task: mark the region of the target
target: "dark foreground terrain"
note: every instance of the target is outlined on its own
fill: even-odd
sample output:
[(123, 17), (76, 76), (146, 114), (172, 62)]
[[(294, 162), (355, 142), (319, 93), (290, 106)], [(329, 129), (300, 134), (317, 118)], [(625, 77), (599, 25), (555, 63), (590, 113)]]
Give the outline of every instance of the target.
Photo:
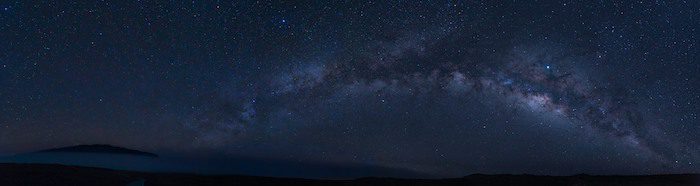
[(425, 180), (378, 178), (364, 178), (353, 180), (319, 180), (284, 178), (255, 177), (251, 176), (210, 176), (190, 174), (147, 173), (111, 170), (107, 169), (43, 164), (0, 164), (0, 185), (122, 185), (250, 185), (700, 185), (700, 175), (694, 174), (664, 175), (634, 176), (591, 176), (587, 175), (565, 176), (502, 175), (472, 175), (461, 178)]

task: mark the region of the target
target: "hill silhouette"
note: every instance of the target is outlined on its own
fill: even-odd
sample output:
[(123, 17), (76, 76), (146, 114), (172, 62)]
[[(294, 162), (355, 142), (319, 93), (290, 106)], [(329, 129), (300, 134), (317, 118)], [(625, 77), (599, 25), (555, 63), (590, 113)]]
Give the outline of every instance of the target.
[(140, 151), (126, 148), (113, 146), (109, 145), (99, 144), (95, 144), (91, 145), (81, 145), (65, 147), (42, 150), (33, 153), (42, 153), (61, 152), (84, 153), (96, 153), (117, 154), (122, 154), (135, 155), (153, 157), (158, 157), (158, 155), (153, 153)]
[(633, 185), (637, 186), (654, 185), (667, 185), (671, 186), (700, 185), (700, 175), (694, 174), (623, 176), (599, 176), (585, 175), (563, 176), (513, 175), (485, 175), (481, 174), (466, 176), (461, 178), (439, 179), (408, 179), (386, 178), (366, 178), (342, 180), (330, 180), (268, 177), (229, 175), (210, 175), (167, 173), (151, 173), (128, 171), (120, 171), (107, 169), (47, 164), (0, 164), (0, 185), (111, 185), (239, 185)]

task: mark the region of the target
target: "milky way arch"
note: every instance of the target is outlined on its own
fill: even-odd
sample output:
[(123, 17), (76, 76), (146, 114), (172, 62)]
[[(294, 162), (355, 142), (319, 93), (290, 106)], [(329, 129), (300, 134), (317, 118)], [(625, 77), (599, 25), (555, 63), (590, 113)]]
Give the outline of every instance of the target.
[[(271, 75), (254, 84), (241, 85), (236, 93), (223, 94), (215, 101), (221, 104), (207, 104), (209, 108), (194, 114), (194, 118), (186, 123), (187, 127), (197, 131), (199, 137), (207, 143), (232, 143), (250, 135), (251, 131), (266, 133), (264, 128), (274, 124), (274, 118), (293, 110), (325, 102), (341, 92), (347, 96), (351, 94), (399, 94), (403, 96), (427, 95), (436, 92), (449, 92), (441, 95), (458, 96), (487, 93), (496, 94), (503, 100), (518, 105), (522, 108), (566, 119), (570, 124), (592, 132), (596, 135), (612, 138), (644, 152), (649, 156), (660, 161), (668, 161), (672, 153), (664, 153), (659, 144), (653, 126), (646, 123), (632, 101), (624, 98), (625, 90), (612, 90), (580, 68), (580, 63), (591, 63), (596, 59), (592, 56), (567, 54), (567, 49), (556, 49), (552, 46), (538, 45), (514, 47), (504, 52), (497, 52), (497, 57), (486, 57), (470, 58), (479, 52), (469, 48), (441, 48), (440, 42), (419, 37), (410, 41), (400, 40), (370, 47), (374, 52), (367, 52), (350, 60), (342, 56), (337, 56), (331, 60), (351, 62), (322, 62), (300, 63), (289, 70)], [(437, 62), (441, 55), (440, 51), (468, 51), (459, 57)], [(273, 102), (265, 107), (257, 106), (259, 101)]]

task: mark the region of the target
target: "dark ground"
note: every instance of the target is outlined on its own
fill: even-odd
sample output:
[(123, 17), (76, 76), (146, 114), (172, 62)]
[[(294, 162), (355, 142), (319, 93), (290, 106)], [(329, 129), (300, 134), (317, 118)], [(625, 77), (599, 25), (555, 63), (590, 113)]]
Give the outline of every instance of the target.
[(188, 174), (147, 173), (123, 171), (95, 168), (39, 164), (0, 164), (0, 185), (100, 185), (104, 186), (113, 185), (231, 185), (358, 185), (696, 185), (700, 185), (700, 175), (696, 174), (662, 175), (636, 176), (591, 176), (587, 175), (565, 176), (502, 175), (472, 175), (461, 178), (447, 179), (423, 180), (379, 178), (364, 178), (353, 180), (318, 180), (283, 178), (256, 177), (250, 176), (215, 176)]

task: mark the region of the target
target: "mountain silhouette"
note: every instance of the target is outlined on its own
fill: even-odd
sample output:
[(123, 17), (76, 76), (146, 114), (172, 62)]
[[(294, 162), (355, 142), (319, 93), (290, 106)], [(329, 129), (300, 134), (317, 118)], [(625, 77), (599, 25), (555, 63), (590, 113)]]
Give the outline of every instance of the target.
[(132, 185), (246, 185), (340, 185), (348, 186), (355, 185), (452, 185), (507, 185), (615, 185), (654, 186), (658, 185), (679, 186), (696, 186), (700, 184), (700, 175), (696, 174), (641, 175), (633, 176), (617, 176), (613, 175), (605, 176), (580, 175), (566, 176), (520, 175), (492, 175), (478, 174), (457, 178), (433, 179), (405, 179), (376, 177), (352, 179), (309, 179), (235, 175), (206, 175), (198, 174), (137, 172), (75, 166), (70, 166), (51, 164), (12, 164), (0, 163), (0, 185), (72, 185), (101, 185), (106, 186), (113, 185), (117, 186)]
[(65, 147), (49, 149), (33, 152), (36, 153), (52, 153), (56, 152), (73, 153), (96, 153), (115, 154), (136, 155), (141, 156), (154, 157), (158, 157), (158, 155), (153, 153), (140, 151), (126, 148), (113, 146), (109, 145), (99, 144), (95, 144), (91, 145), (81, 145)]

